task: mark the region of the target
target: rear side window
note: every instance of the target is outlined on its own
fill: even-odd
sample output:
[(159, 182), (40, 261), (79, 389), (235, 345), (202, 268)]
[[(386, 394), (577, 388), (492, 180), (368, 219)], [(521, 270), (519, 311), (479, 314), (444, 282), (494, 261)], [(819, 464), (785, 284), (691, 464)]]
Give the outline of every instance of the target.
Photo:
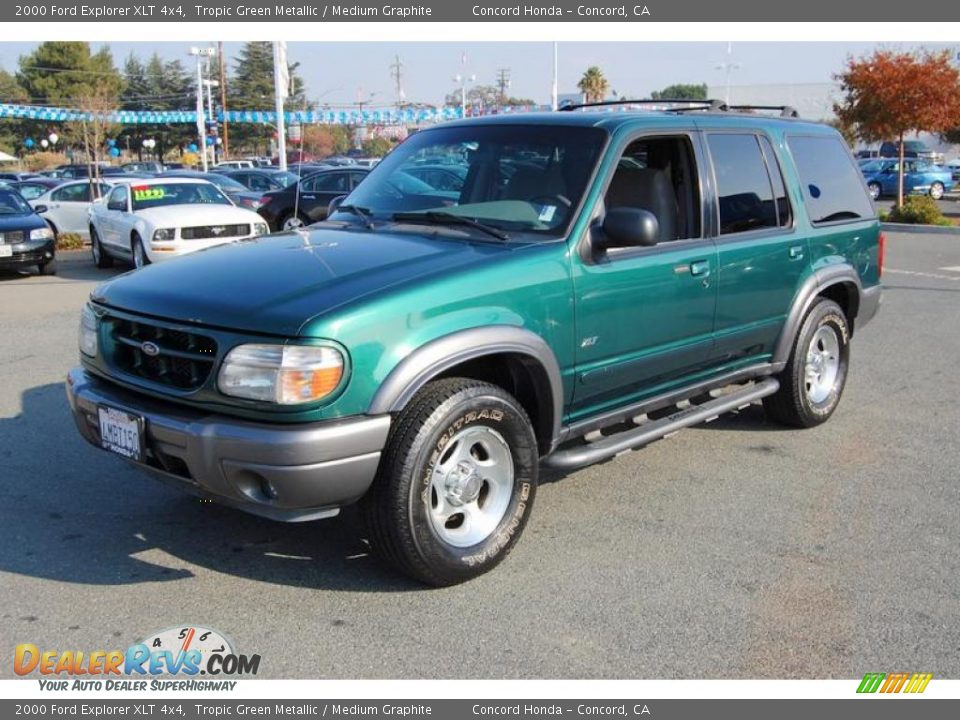
[(717, 184), (721, 235), (737, 233), (767, 228), (776, 228), (781, 226), (777, 203), (774, 197), (774, 190), (767, 164), (757, 136), (752, 134), (731, 134), (713, 133), (707, 136)]
[(816, 224), (875, 217), (874, 208), (864, 188), (860, 174), (842, 140), (836, 137), (788, 136), (787, 142), (799, 175), (805, 204), (812, 223)]

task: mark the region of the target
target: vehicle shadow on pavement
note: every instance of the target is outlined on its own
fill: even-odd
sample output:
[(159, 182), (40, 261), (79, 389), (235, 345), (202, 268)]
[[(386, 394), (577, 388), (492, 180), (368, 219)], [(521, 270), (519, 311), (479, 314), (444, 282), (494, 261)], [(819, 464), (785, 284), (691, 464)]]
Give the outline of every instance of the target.
[(389, 571), (370, 555), (355, 508), (347, 508), (335, 519), (286, 525), (196, 499), (152, 480), (130, 465), (90, 446), (79, 436), (61, 383), (33, 387), (22, 394), (22, 411), (14, 417), (0, 417), (0, 571), (70, 583), (110, 585), (181, 581), (212, 572), (270, 583), (321, 589), (360, 592), (397, 592), (422, 590), (422, 586)]

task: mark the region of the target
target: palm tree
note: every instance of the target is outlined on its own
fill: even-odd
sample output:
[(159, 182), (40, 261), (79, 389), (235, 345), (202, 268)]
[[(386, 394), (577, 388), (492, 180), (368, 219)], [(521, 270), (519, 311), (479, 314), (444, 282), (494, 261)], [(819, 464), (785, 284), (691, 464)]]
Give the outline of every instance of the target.
[(592, 66), (587, 69), (577, 85), (578, 89), (584, 94), (585, 102), (601, 102), (607, 95), (609, 88), (609, 82), (604, 76), (602, 70), (597, 66)]

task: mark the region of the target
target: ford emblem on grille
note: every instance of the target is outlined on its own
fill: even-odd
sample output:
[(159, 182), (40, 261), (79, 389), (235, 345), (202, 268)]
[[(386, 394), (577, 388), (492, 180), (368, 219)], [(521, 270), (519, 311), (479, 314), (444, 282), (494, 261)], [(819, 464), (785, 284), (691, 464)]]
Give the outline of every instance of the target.
[(213, 235), (218, 236), (223, 233), (227, 229), (223, 226), (211, 226), (210, 231)]
[(160, 349), (158, 345), (152, 342), (147, 341), (141, 344), (140, 348), (145, 355), (152, 357), (159, 355)]

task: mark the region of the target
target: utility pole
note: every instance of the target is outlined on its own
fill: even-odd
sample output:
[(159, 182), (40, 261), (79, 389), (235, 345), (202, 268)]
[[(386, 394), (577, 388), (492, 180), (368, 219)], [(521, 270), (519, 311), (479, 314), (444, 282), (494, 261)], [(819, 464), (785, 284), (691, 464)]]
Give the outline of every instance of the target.
[(501, 107), (505, 105), (506, 99), (506, 91), (510, 86), (510, 68), (501, 68), (497, 70), (497, 78), (496, 82), (499, 90), (499, 104)]
[(282, 41), (274, 41), (273, 46), (274, 73), (275, 104), (277, 120), (276, 125), (279, 162), (279, 169), (285, 171), (287, 167), (285, 128), (284, 121), (284, 99), (288, 96), (289, 80), (289, 69), (286, 56), (286, 43)]
[(221, 40), (218, 44), (219, 72), (220, 93), (221, 107), (223, 114), (223, 157), (229, 157), (229, 150), (227, 120), (227, 104), (226, 99), (227, 95), (226, 82), (226, 72), (225, 67), (226, 59), (224, 53), (224, 44)]
[(402, 85), (403, 71), (404, 66), (399, 55), (396, 55), (394, 63), (390, 64), (391, 76), (393, 78), (397, 100), (398, 107), (403, 106), (405, 98)]
[(208, 57), (213, 53), (213, 48), (203, 48), (191, 47), (189, 55), (196, 57), (197, 71), (196, 94), (196, 104), (197, 126), (199, 141), (199, 147), (198, 149), (202, 159), (202, 165), (204, 173), (208, 171), (208, 167), (206, 145), (206, 135), (205, 118), (203, 98), (203, 86), (202, 57)]

